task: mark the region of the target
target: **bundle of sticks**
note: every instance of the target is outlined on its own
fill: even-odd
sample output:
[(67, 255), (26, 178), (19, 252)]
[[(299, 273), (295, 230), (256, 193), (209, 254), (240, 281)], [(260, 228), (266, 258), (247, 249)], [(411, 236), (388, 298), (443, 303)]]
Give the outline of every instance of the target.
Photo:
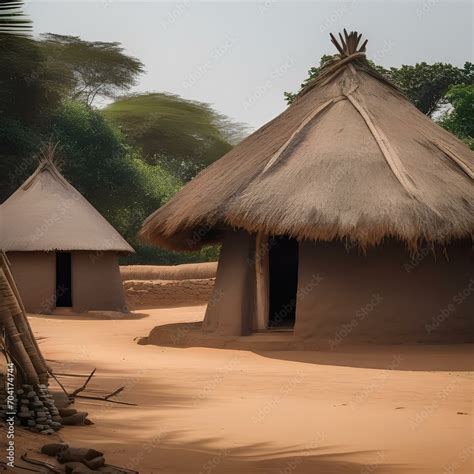
[(2, 346), (2, 350), (9, 361), (13, 362), (17, 370), (18, 384), (27, 384), (35, 386), (42, 384), (47, 384), (49, 369), (34, 336), (30, 325), (17, 287), (10, 270), (10, 264), (4, 252), (0, 250), (0, 342)]

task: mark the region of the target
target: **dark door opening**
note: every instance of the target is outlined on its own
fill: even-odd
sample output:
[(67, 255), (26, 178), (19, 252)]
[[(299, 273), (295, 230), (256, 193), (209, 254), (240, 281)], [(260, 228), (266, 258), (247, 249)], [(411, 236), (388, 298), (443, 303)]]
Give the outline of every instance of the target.
[(269, 269), (270, 297), (269, 328), (293, 328), (295, 321), (298, 269), (298, 244), (296, 240), (283, 236), (272, 236), (269, 240)]
[(56, 252), (56, 307), (72, 307), (71, 273), (71, 252)]

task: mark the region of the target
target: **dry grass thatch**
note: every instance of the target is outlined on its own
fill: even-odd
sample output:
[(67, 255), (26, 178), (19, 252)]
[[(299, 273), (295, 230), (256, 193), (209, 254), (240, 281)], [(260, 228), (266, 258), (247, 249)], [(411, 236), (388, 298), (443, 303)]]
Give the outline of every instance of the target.
[(106, 220), (60, 173), (54, 158), (55, 146), (47, 145), (39, 153), (39, 166), (23, 185), (0, 206), (0, 219), (2, 223), (0, 231), (0, 247), (5, 251), (42, 251), (65, 250), (114, 251), (124, 253), (131, 253), (135, 251)]
[(141, 231), (142, 239), (168, 248), (190, 250), (220, 239), (224, 228), (236, 228), (276, 235), (285, 234), (300, 239), (321, 240), (348, 239), (364, 246), (375, 244), (391, 236), (415, 246), (423, 240), (441, 243), (472, 236), (474, 228), (473, 179), (474, 175), (473, 154), (462, 142), (436, 124), (412, 105), (396, 88), (369, 67), (364, 54), (366, 42), (359, 48), (360, 35), (352, 33), (336, 42), (340, 57), (326, 66), (319, 77), (305, 89), (288, 109), (251, 135), (232, 150), (197, 176), (171, 200), (146, 220)]

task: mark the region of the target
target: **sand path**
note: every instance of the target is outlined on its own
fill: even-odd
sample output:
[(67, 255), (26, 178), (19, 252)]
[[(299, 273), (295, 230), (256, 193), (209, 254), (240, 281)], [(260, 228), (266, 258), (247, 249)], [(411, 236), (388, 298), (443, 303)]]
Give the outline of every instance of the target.
[[(120, 399), (137, 403), (137, 408), (82, 400), (78, 406), (89, 411), (94, 427), (65, 427), (60, 434), (66, 442), (94, 447), (105, 451), (110, 462), (137, 470), (141, 473), (283, 473), (474, 473), (473, 407), (474, 379), (472, 346), (411, 346), (351, 347), (328, 353), (306, 352), (254, 352), (197, 348), (181, 349), (137, 345), (133, 338), (147, 335), (154, 326), (173, 322), (196, 321), (202, 318), (204, 306), (147, 310), (147, 315), (133, 314), (127, 319), (116, 320), (63, 316), (31, 316), (30, 320), (46, 356), (58, 372), (86, 373), (96, 366), (97, 373), (88, 392), (109, 391), (123, 385), (127, 386)], [(80, 379), (67, 379), (67, 386), (77, 386)]]

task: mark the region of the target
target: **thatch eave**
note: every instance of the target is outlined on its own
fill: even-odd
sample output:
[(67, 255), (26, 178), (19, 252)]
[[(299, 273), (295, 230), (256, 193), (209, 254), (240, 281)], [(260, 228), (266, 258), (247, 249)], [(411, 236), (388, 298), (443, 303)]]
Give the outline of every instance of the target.
[(328, 241), (342, 241), (351, 247), (356, 247), (362, 250), (379, 245), (388, 240), (401, 241), (410, 251), (415, 252), (423, 247), (434, 245), (445, 245), (458, 241), (465, 241), (474, 242), (474, 229), (467, 226), (462, 229), (440, 229), (435, 233), (412, 229), (402, 233), (394, 227), (388, 226), (384, 228), (372, 226), (368, 223), (354, 228), (342, 228), (336, 224), (319, 224), (305, 229), (284, 227), (252, 222), (243, 219), (216, 224), (216, 227), (211, 227), (211, 223), (202, 223), (170, 233), (159, 229), (151, 232), (144, 227), (140, 232), (141, 240), (169, 250), (190, 252), (200, 250), (202, 247), (221, 243), (226, 231), (235, 231), (242, 230), (252, 234), (262, 233), (268, 235), (286, 235), (299, 241), (323, 242)]

